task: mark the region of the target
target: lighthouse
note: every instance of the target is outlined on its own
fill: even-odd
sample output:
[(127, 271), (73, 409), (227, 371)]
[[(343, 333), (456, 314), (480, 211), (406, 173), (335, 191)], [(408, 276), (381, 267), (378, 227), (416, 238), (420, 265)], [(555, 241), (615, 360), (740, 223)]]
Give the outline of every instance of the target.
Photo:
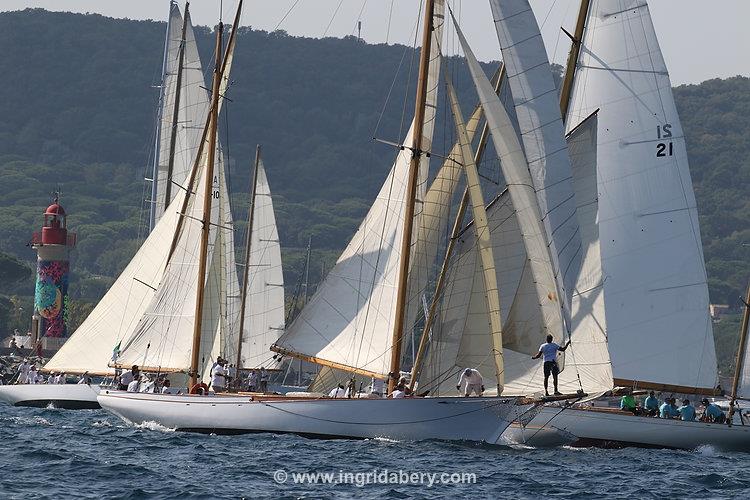
[(67, 327), (69, 267), (70, 252), (76, 242), (76, 235), (67, 231), (66, 212), (59, 202), (59, 195), (55, 194), (54, 202), (44, 211), (44, 222), (41, 230), (33, 234), (31, 244), (37, 253), (37, 267), (34, 306), (34, 314), (32, 320), (32, 330), (36, 341), (41, 340), (43, 349), (56, 350), (64, 343), (68, 336)]

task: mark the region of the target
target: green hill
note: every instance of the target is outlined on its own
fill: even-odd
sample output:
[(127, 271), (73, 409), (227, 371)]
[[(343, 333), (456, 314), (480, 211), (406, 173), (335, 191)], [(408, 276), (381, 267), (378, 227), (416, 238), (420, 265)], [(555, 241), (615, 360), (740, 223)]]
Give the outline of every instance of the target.
[[(154, 117), (164, 32), (164, 23), (112, 19), (99, 16), (30, 10), (0, 14), (0, 189), (0, 250), (31, 262), (35, 255), (26, 245), (55, 187), (61, 186), (70, 226), (80, 235), (74, 257), (72, 291), (74, 299), (97, 300), (133, 253), (144, 233), (144, 180), (152, 152)], [(352, 38), (311, 39), (243, 29), (238, 38), (231, 93), (221, 139), (228, 147), (233, 204), (237, 218), (244, 218), (250, 164), (256, 143), (262, 143), (270, 184), (274, 193), (288, 285), (293, 285), (303, 265), (303, 248), (311, 235), (314, 249), (313, 282), (332, 263), (366, 211), (393, 158), (392, 148), (372, 141), (373, 136), (396, 141), (402, 135), (412, 108), (416, 54), (411, 48), (395, 45), (369, 45)], [(712, 302), (736, 303), (750, 273), (750, 217), (750, 78), (738, 77), (675, 88), (675, 95), (687, 138), (691, 169), (697, 197)], [(463, 64), (453, 58), (445, 64), (455, 73), (465, 114), (476, 100)], [(435, 151), (445, 151), (452, 142), (452, 126), (441, 110), (436, 122)], [(213, 47), (209, 28), (198, 28), (196, 32), (205, 66)], [(32, 293), (31, 280), (0, 293)], [(487, 64), (488, 74), (497, 65)]]

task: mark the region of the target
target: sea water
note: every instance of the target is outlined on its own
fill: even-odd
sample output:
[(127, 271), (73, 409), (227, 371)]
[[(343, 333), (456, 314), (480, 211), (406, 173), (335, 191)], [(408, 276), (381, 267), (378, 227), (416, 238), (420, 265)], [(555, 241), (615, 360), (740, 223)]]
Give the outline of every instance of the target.
[(70, 411), (53, 409), (18, 408), (1, 405), (0, 414), (0, 499), (118, 498), (127, 499), (156, 498), (352, 498), (363, 499), (398, 498), (606, 498), (750, 497), (750, 454), (718, 452), (710, 448), (687, 451), (636, 449), (611, 450), (566, 448), (540, 449), (431, 441), (425, 442), (401, 442), (390, 440), (317, 440), (288, 435), (259, 434), (235, 436), (204, 435), (176, 432), (153, 423), (134, 427), (101, 410)]

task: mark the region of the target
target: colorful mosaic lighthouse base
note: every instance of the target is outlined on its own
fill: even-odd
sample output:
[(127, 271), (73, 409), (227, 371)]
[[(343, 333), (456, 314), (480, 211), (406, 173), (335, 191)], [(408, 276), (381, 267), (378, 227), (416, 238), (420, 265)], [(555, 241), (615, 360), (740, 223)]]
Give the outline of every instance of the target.
[(35, 291), (35, 309), (42, 318), (44, 322), (41, 328), (42, 335), (48, 337), (67, 337), (68, 287), (69, 261), (37, 260), (37, 279)]

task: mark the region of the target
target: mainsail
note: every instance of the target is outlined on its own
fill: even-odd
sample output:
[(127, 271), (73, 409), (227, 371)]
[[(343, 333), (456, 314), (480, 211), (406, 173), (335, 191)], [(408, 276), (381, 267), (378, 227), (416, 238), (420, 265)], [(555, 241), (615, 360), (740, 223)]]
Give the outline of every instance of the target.
[[(363, 374), (386, 378), (389, 371), (392, 332), (394, 327), (396, 298), (408, 174), (411, 151), (404, 149), (399, 152), (393, 165), (371, 208), (352, 239), (310, 301), (272, 349), (278, 352)], [(437, 1), (435, 7), (435, 26), (430, 57), (426, 111), (424, 121), (423, 148), (429, 152), (431, 146), (437, 95), (437, 81), (440, 69), (439, 42), (442, 32), (443, 2)], [(424, 200), (428, 168), (428, 157), (421, 156), (417, 199)], [(419, 297), (409, 296), (406, 323), (409, 329), (419, 309)], [(412, 248), (418, 248), (419, 233), (427, 227), (420, 223), (421, 210), (416, 211)], [(410, 277), (436, 250), (425, 249), (421, 251), (424, 257), (415, 259), (418, 264), (411, 264)], [(412, 144), (413, 122), (402, 144)], [(421, 286), (410, 286), (409, 290), (413, 296)]]
[(599, 246), (606, 324), (598, 327), (606, 330), (615, 384), (688, 390), (694, 388), (709, 390), (716, 386), (717, 376), (712, 326), (708, 310), (709, 300), (696, 205), (688, 165), (684, 134), (676, 110), (667, 69), (659, 47), (647, 4), (644, 0), (591, 0), (566, 123), (570, 130), (598, 109), (597, 145), (598, 237), (592, 236), (589, 251)]

